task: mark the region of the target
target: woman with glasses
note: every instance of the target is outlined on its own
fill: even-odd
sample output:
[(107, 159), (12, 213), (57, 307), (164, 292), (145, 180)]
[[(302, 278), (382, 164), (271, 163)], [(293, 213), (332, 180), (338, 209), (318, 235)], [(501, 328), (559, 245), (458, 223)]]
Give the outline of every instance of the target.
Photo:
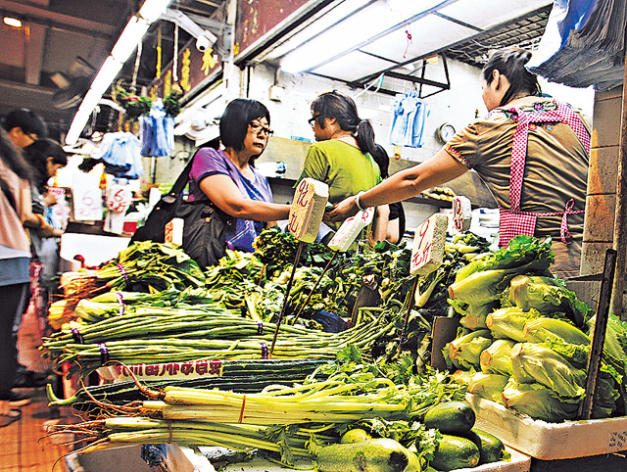
[(252, 242), (265, 226), (274, 225), (277, 220), (287, 219), (290, 205), (272, 203), (272, 193), (267, 178), (254, 168), (254, 160), (262, 154), (266, 147), (271, 134), (269, 110), (257, 100), (236, 99), (228, 104), (220, 120), (219, 126), (222, 149), (202, 148), (196, 152), (190, 173), (190, 201), (210, 200), (217, 208), (235, 219), (234, 229), (227, 234), (226, 242), (228, 248), (253, 252)]
[(306, 156), (303, 170), (299, 180), (309, 177), (327, 183), (329, 187), (329, 202), (336, 203), (351, 195), (370, 189), (381, 181), (380, 165), (377, 160), (379, 156), (374, 139), (374, 131), (370, 122), (359, 117), (355, 101), (337, 91), (320, 94), (310, 105), (312, 116), (308, 121), (312, 126), (316, 142), (309, 149)]

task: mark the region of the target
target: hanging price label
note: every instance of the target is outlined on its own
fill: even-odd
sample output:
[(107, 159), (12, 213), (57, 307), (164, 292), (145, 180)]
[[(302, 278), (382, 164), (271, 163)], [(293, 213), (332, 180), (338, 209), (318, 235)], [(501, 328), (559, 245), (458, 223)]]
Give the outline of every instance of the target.
[(322, 219), (328, 198), (328, 185), (322, 182), (310, 178), (306, 178), (301, 181), (296, 190), (289, 214), (288, 231), (300, 241), (307, 243), (311, 243), (316, 239)]
[(457, 196), (453, 198), (452, 205), (453, 226), (458, 232), (462, 232), (466, 231), (470, 228), (472, 215), (471, 204), (469, 198), (462, 196)]
[(448, 216), (441, 214), (435, 214), (428, 219), (416, 229), (415, 234), (412, 252), (410, 271), (411, 275), (426, 275), (430, 273), (441, 265), (443, 261), (445, 251), (446, 233), (448, 222)]
[(132, 193), (128, 187), (119, 185), (113, 185), (109, 187), (107, 194), (107, 198), (106, 203), (108, 209), (114, 212), (121, 213), (125, 212), (130, 205), (132, 200)]
[(74, 217), (75, 220), (102, 220), (103, 207), (102, 206), (102, 195), (101, 190), (97, 187), (74, 187), (72, 190)]
[(349, 218), (344, 221), (336, 233), (328, 244), (328, 248), (341, 252), (346, 252), (364, 228), (370, 224), (371, 224), (374, 216), (374, 208), (366, 208), (366, 209)]

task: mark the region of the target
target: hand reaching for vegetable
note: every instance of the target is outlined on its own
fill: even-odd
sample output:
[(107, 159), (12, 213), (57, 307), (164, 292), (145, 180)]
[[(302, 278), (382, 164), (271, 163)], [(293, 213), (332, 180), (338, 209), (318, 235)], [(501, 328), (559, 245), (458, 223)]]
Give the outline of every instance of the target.
[(338, 222), (343, 221), (348, 218), (356, 214), (359, 210), (356, 204), (356, 196), (351, 196), (336, 204), (332, 210), (325, 212), (325, 220), (332, 222)]

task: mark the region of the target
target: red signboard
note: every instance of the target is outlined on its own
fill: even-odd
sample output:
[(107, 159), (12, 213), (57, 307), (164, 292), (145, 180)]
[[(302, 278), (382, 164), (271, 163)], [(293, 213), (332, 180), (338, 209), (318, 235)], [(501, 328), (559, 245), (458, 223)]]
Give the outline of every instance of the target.
[(235, 31), (235, 36), (234, 57), (245, 51), (249, 46), (269, 32), (280, 23), (303, 6), (311, 1), (309, 0), (238, 0), (237, 11), (237, 19)]
[[(203, 52), (199, 51), (195, 46), (195, 41), (191, 40), (179, 53), (177, 67), (178, 83), (186, 94), (194, 90), (211, 74), (222, 67), (222, 59), (211, 47)], [(167, 96), (174, 82), (174, 76), (172, 68), (173, 64), (171, 62), (165, 69), (161, 76), (152, 83), (149, 93), (152, 98)]]

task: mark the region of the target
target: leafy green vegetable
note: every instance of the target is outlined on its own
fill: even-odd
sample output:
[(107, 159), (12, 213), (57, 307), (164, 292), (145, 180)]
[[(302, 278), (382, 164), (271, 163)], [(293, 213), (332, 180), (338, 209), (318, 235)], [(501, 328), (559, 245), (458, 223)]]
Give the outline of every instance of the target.
[(492, 344), (493, 340), (488, 330), (477, 330), (460, 336), (449, 343), (442, 349), (448, 351), (448, 356), (445, 356), (445, 359), (449, 359), (453, 367), (470, 369), (471, 368), (478, 370), (480, 367), (480, 356), (482, 351)]
[(486, 349), (480, 354), (480, 363), (482, 372), (486, 373), (499, 374), (509, 377), (512, 373), (511, 351), (515, 344), (514, 342), (508, 339), (497, 339)]
[(468, 388), (468, 392), (498, 403), (502, 403), (501, 394), (509, 379), (508, 375), (502, 375), (490, 373), (486, 373), (476, 372), (470, 379)]
[(482, 257), (477, 258), (465, 267), (459, 270), (454, 281), (458, 282), (477, 272), (488, 270), (503, 269), (508, 269), (522, 266), (531, 263), (535, 263), (529, 266), (535, 272), (540, 273), (546, 271), (554, 260), (554, 256), (550, 248), (552, 243), (550, 237), (542, 242), (535, 238), (529, 236), (519, 235), (512, 239), (509, 243), (507, 247), (500, 249), (493, 253), (488, 253)]
[(578, 326), (583, 326), (591, 311), (585, 303), (579, 300), (574, 292), (567, 289), (563, 280), (542, 276), (519, 275), (511, 280), (509, 292), (509, 302), (525, 311), (536, 309), (540, 312), (549, 315), (555, 312), (563, 312)]
[(525, 312), (516, 307), (508, 307), (495, 310), (486, 317), (486, 324), (494, 338), (505, 339), (510, 339), (519, 342), (525, 342), (524, 333), (524, 326), (528, 321), (538, 317), (540, 315), (534, 310)]
[(511, 350), (512, 368), (512, 378), (520, 383), (528, 383), (537, 382), (550, 389), (560, 397), (581, 398), (586, 394), (584, 389), (586, 374), (584, 370), (575, 368), (566, 358), (551, 349), (538, 344), (526, 343), (519, 343)]
[(560, 397), (551, 390), (541, 384), (535, 383), (519, 383), (511, 378), (502, 393), (503, 404), (508, 407), (520, 412), (526, 414), (535, 419), (539, 419), (549, 422), (561, 422), (567, 419), (575, 419), (579, 404), (579, 398), (568, 398)]

